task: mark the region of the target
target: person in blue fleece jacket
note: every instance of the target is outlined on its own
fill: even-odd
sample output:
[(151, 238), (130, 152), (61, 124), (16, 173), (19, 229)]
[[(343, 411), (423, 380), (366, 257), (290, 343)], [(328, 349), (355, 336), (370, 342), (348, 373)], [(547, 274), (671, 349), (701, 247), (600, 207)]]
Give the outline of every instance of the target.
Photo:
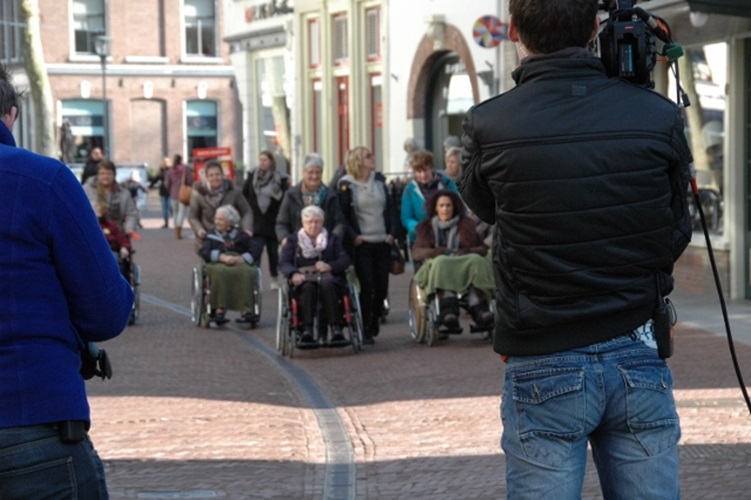
[(82, 187), (68, 167), (56, 160), (38, 155), (17, 147), (11, 131), (18, 114), (19, 95), (4, 67), (0, 65), (0, 245), (0, 478), (0, 498), (5, 500), (47, 498), (108, 499), (102, 464), (87, 434), (90, 423), (90, 413), (84, 381), (80, 373), (81, 353), (87, 342), (105, 341), (119, 335), (127, 325), (134, 297), (131, 288), (120, 272)]

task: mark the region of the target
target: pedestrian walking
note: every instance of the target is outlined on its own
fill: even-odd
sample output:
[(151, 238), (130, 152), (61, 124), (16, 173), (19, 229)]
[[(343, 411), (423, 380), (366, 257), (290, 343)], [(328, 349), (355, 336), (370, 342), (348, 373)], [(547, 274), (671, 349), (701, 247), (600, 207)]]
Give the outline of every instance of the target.
[(345, 234), (345, 245), (354, 263), (355, 270), (360, 286), (360, 301), (364, 327), (363, 343), (373, 345), (374, 339), (379, 333), (380, 320), (384, 302), (388, 294), (391, 247), (394, 243), (394, 234), (396, 225), (395, 212), (385, 178), (380, 172), (376, 172), (374, 155), (368, 148), (360, 146), (349, 151), (346, 160), (347, 174), (339, 180), (338, 189), (339, 201), (346, 219)]
[[(253, 233), (261, 248), (265, 247), (268, 257), (268, 265), (271, 278), (271, 288), (276, 289), (278, 285), (279, 243), (276, 234), (276, 219), (280, 209), (283, 196), (288, 187), (288, 179), (287, 175), (276, 170), (275, 159), (273, 153), (269, 151), (262, 151), (259, 156), (259, 165), (250, 171), (243, 185), (242, 192), (253, 213)], [(255, 264), (260, 267), (260, 261)]]
[(193, 182), (193, 175), (191, 170), (183, 163), (181, 154), (175, 154), (172, 167), (167, 171), (165, 183), (165, 187), (169, 192), (171, 207), (174, 219), (175, 237), (182, 240), (182, 230), (184, 221), (188, 211), (187, 205), (180, 200), (180, 190), (182, 185), (192, 186)]

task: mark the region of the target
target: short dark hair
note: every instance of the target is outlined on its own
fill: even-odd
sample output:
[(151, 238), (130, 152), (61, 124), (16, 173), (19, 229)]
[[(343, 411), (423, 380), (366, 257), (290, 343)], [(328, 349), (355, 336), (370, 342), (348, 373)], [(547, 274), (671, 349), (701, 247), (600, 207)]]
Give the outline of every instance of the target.
[(209, 169), (213, 168), (217, 168), (223, 174), (224, 174), (224, 170), (221, 163), (217, 160), (210, 160), (205, 164), (204, 169), (204, 173), (208, 172)]
[(10, 112), (12, 107), (19, 108), (19, 102), (22, 96), (22, 93), (18, 92), (13, 85), (11, 76), (4, 65), (0, 64), (0, 116), (6, 115)]
[(97, 164), (97, 172), (104, 170), (108, 170), (112, 172), (114, 174), (116, 174), (116, 167), (115, 163), (109, 160), (106, 159), (101, 161)]
[(409, 162), (410, 166), (413, 171), (417, 171), (433, 169), (435, 168), (435, 162), (432, 153), (426, 150), (417, 150), (410, 155)]
[(271, 151), (268, 150), (264, 150), (259, 153), (259, 157), (261, 156), (265, 156), (270, 160), (272, 165), (272, 169), (276, 169), (276, 163), (274, 155)]
[(509, 9), (512, 19), (518, 30), (521, 41), (532, 53), (547, 54), (570, 47), (585, 47), (590, 40), (598, 7), (598, 0), (510, 0)]

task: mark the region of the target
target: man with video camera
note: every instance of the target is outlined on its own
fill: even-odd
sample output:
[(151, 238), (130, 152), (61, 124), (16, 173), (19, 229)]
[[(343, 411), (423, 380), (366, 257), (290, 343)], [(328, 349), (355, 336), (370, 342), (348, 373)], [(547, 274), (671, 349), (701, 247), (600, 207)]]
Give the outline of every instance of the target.
[(672, 377), (665, 360), (670, 341), (671, 312), (665, 298), (673, 289), (672, 267), (689, 242), (692, 233), (686, 202), (691, 157), (679, 106), (641, 86), (608, 76), (603, 63), (586, 48), (599, 29), (597, 0), (510, 0), (509, 39), (515, 43), (521, 63), (512, 74), (518, 86), (469, 110), (463, 125), (463, 172), (459, 189), (468, 206), (485, 222), (496, 224), (493, 256), (497, 288), (497, 308), (494, 348), (506, 362), (501, 412), (508, 498), (580, 498), (590, 443), (605, 498), (679, 498), (677, 445), (681, 431), (672, 393)]

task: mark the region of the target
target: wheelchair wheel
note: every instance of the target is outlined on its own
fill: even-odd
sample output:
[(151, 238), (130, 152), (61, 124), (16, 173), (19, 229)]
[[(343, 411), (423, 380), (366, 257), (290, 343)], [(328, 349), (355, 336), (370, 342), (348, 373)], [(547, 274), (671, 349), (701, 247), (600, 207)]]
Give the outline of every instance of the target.
[(347, 327), (349, 331), (349, 339), (355, 354), (361, 349), (363, 339), (364, 329), (358, 291), (354, 283), (348, 281), (347, 288), (348, 293), (346, 297), (348, 307), (345, 307), (345, 313), (347, 317)]
[(209, 328), (208, 299), (206, 289), (206, 282), (204, 278), (203, 268), (197, 267), (193, 269), (192, 291), (191, 312), (191, 318), (194, 325)]
[(260, 267), (256, 267), (257, 271), (257, 278), (256, 282), (253, 287), (254, 307), (253, 316), (255, 319), (250, 324), (250, 328), (255, 328), (257, 324), (260, 320), (262, 307), (262, 273)]
[(437, 340), (439, 327), (438, 310), (438, 299), (434, 297), (429, 300), (427, 308), (424, 328), (425, 330), (425, 341), (428, 346), (434, 346)]
[(134, 265), (130, 276), (131, 282), (131, 287), (134, 293), (134, 302), (128, 324), (133, 325), (139, 320), (140, 316), (140, 292), (139, 288), (140, 284), (140, 266)]
[(422, 344), (425, 340), (427, 318), (424, 293), (417, 285), (413, 278), (410, 282), (409, 297), (409, 318), (408, 318), (410, 334), (415, 341)]
[(276, 328), (276, 350), (281, 355), (287, 355), (287, 346), (290, 326), (288, 290), (286, 284), (282, 284), (278, 289), (277, 327)]

